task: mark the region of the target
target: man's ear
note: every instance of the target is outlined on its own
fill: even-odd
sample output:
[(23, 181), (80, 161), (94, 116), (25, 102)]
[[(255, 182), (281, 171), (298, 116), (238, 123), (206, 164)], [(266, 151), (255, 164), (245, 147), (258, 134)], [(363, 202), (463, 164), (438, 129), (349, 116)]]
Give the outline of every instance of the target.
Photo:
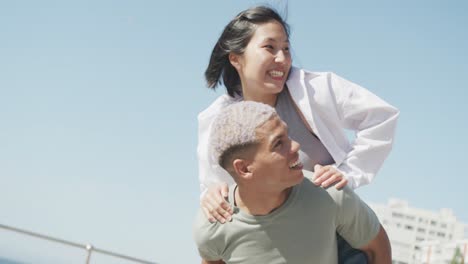
[(235, 54), (231, 52), (229, 55), (229, 60), (231, 64), (236, 70), (240, 70), (241, 69), (240, 56), (240, 55)]
[(251, 166), (251, 162), (248, 161), (244, 159), (235, 159), (233, 162), (233, 168), (238, 177), (242, 179), (250, 179), (252, 176)]

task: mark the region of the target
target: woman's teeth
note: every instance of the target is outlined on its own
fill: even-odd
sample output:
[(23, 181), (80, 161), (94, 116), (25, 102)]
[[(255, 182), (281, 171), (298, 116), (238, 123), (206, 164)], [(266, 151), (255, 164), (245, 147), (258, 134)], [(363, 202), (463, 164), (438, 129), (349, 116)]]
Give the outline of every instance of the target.
[(278, 78), (276, 77), (282, 77), (284, 76), (284, 72), (280, 71), (273, 70), (269, 72), (270, 76)]

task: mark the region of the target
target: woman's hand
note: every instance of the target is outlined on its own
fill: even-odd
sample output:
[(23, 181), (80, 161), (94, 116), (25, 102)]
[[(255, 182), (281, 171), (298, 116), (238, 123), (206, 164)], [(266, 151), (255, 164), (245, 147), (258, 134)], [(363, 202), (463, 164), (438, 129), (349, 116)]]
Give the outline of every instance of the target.
[(330, 186), (335, 184), (335, 188), (339, 190), (340, 189), (347, 185), (348, 181), (343, 175), (342, 173), (337, 170), (332, 166), (331, 165), (323, 166), (316, 164), (314, 167), (314, 172), (313, 183), (318, 186), (320, 186), (324, 188), (328, 188)]
[(205, 215), (209, 221), (213, 223), (217, 221), (223, 223), (223, 224), (227, 221), (231, 221), (233, 212), (232, 208), (226, 199), (228, 197), (228, 193), (229, 189), (226, 183), (222, 183), (211, 186), (204, 195), (201, 200), (201, 206)]

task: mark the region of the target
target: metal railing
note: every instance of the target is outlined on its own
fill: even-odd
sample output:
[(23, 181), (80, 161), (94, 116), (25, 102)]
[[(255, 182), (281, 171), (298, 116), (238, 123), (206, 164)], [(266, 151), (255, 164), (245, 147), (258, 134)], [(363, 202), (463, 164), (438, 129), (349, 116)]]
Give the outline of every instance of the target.
[(113, 257), (131, 261), (138, 263), (147, 264), (158, 264), (158, 263), (140, 259), (133, 257), (94, 247), (92, 244), (82, 244), (69, 241), (62, 239), (56, 238), (46, 235), (33, 232), (18, 228), (0, 224), (0, 229), (2, 229), (29, 236), (58, 243), (72, 247), (83, 249), (85, 250), (87, 255), (85, 264), (90, 264), (91, 256), (93, 252), (102, 254)]

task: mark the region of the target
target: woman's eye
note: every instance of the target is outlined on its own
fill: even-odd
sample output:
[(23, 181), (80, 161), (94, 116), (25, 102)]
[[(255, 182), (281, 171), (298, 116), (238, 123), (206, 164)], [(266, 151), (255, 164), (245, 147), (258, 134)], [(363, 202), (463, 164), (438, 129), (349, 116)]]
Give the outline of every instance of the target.
[(264, 47), (268, 49), (274, 49), (272, 45), (265, 45)]

